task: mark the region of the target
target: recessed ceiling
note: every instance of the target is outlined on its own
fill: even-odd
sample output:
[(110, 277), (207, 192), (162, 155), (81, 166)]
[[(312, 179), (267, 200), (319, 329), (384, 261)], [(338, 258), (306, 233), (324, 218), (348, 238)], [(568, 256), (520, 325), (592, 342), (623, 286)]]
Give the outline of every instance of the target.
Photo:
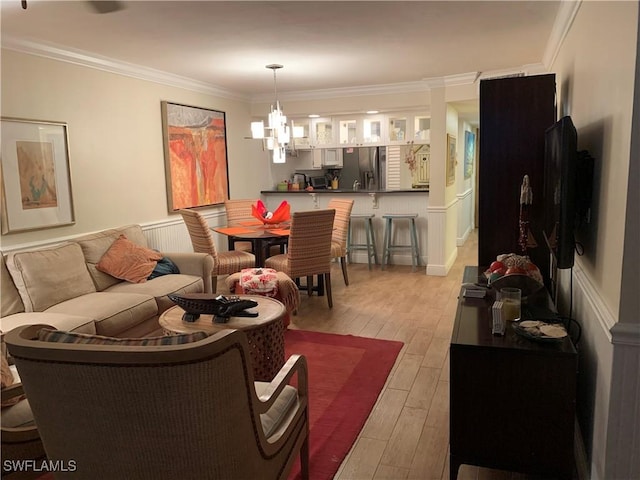
[(542, 62), (560, 4), (556, 1), (338, 1), (257, 2), (239, 1), (146, 1), (120, 2), (124, 9), (99, 15), (86, 1), (48, 1), (28, 0), (28, 9), (22, 10), (20, 0), (1, 0), (2, 45), (17, 39), (61, 47), (182, 76), (250, 97), (268, 94), (273, 91), (273, 75), (264, 65), (277, 63), (285, 65), (278, 73), (278, 92), (291, 92), (395, 84), (473, 72), (499, 71)]

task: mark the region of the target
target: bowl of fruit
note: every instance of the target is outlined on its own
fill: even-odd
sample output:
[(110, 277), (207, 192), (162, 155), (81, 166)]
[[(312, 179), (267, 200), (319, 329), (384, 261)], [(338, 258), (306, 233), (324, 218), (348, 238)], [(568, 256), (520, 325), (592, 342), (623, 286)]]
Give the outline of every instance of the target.
[(537, 266), (526, 256), (522, 256), (511, 253), (507, 254), (498, 255), (495, 260), (484, 273), (491, 287), (498, 291), (503, 288), (519, 288), (522, 292), (522, 296), (526, 297), (540, 290), (544, 286), (542, 276)]

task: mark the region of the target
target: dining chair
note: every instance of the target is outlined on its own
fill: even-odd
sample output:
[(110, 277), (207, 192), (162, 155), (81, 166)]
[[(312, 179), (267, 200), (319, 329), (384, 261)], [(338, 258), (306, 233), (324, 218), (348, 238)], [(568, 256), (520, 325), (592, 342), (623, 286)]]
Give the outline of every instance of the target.
[(212, 274), (212, 289), (215, 294), (218, 275), (230, 274), (238, 272), (245, 268), (253, 268), (255, 265), (255, 256), (249, 252), (238, 250), (234, 250), (223, 252), (217, 251), (211, 230), (204, 217), (197, 212), (192, 210), (183, 209), (178, 211), (182, 216), (189, 233), (194, 252), (199, 253), (207, 253), (213, 257), (214, 263)]
[(336, 211), (333, 228), (331, 244), (331, 257), (339, 259), (343, 275), (345, 285), (349, 286), (346, 257), (348, 252), (347, 249), (347, 239), (349, 231), (351, 213), (354, 202), (353, 200), (335, 199), (331, 199), (327, 207)]
[[(252, 215), (252, 205), (256, 203), (256, 200), (248, 199), (240, 199), (236, 200), (225, 200), (224, 205), (227, 218), (227, 226), (236, 226), (241, 225), (242, 222), (252, 222), (256, 220)], [(233, 250), (239, 250), (253, 252), (253, 246), (252, 242), (244, 241), (233, 241)]]
[(308, 294), (312, 295), (313, 276), (317, 275), (319, 292), (323, 286), (326, 292), (329, 309), (333, 307), (331, 287), (331, 241), (334, 219), (336, 211), (332, 209), (324, 209), (310, 211), (294, 212), (292, 216), (287, 253), (270, 257), (265, 261), (265, 266), (285, 273), (293, 279), (306, 277)]
[[(296, 460), (300, 458), (302, 479), (308, 480), (309, 451), (308, 372), (305, 356), (291, 355), (270, 383), (254, 380), (249, 346), (246, 335), (240, 330), (229, 329), (210, 335), (164, 337), (151, 345), (148, 338), (127, 340), (57, 331), (45, 325), (30, 325), (16, 328), (6, 334), (6, 344), (19, 370), (48, 457), (59, 461), (73, 459), (78, 471), (59, 478), (169, 479), (258, 479), (286, 480)], [(289, 383), (295, 375), (297, 379), (295, 386)]]
[[(235, 200), (226, 200), (224, 204), (227, 217), (227, 224), (230, 226), (238, 226), (245, 222), (257, 222), (256, 218), (252, 214), (252, 206), (257, 203), (257, 199), (239, 199)], [(265, 249), (265, 257), (273, 254), (284, 253), (287, 243), (287, 237), (282, 238), (273, 238)], [(252, 242), (246, 241), (239, 241), (232, 239), (230, 244), (233, 244), (233, 250), (240, 250), (254, 253), (255, 246)]]

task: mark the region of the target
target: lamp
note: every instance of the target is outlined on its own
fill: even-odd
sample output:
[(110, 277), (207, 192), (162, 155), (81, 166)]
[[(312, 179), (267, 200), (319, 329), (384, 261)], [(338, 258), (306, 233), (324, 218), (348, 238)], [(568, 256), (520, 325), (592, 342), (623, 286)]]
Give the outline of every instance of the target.
[(268, 126), (264, 127), (264, 122), (260, 121), (251, 123), (252, 139), (263, 139), (263, 147), (271, 151), (273, 163), (285, 163), (286, 158), (285, 147), (290, 142), (292, 131), (294, 139), (303, 137), (303, 129), (300, 127), (294, 127), (292, 121), (291, 128), (287, 123), (287, 119), (281, 108), (277, 96), (276, 71), (284, 66), (277, 64), (269, 64), (266, 68), (273, 70), (274, 82), (275, 106), (271, 104), (271, 110), (268, 119)]

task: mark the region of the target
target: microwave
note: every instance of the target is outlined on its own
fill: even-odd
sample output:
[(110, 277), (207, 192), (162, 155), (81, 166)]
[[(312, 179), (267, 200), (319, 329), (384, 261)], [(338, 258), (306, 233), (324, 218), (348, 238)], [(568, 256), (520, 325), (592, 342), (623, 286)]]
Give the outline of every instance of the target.
[(312, 177), (310, 178), (310, 182), (311, 186), (315, 189), (327, 189), (327, 181), (326, 177), (322, 176), (317, 176), (319, 177)]

